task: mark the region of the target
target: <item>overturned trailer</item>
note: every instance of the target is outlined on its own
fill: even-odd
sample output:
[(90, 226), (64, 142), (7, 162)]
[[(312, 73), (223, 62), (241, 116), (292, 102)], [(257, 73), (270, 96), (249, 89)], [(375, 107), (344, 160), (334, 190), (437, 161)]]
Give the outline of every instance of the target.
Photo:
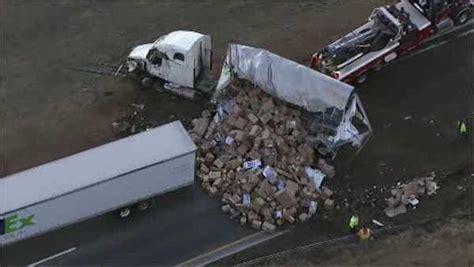
[(314, 147), (320, 153), (334, 158), (341, 147), (349, 144), (358, 151), (366, 144), (372, 132), (371, 126), (366, 113), (360, 100), (353, 87), (309, 68), (265, 50), (242, 45), (230, 44), (213, 99), (219, 106), (216, 120), (227, 114), (233, 102), (233, 97), (238, 89), (230, 85), (235, 78), (246, 80), (273, 96), (288, 103), (301, 107), (310, 115), (312, 123), (310, 132), (316, 136)]

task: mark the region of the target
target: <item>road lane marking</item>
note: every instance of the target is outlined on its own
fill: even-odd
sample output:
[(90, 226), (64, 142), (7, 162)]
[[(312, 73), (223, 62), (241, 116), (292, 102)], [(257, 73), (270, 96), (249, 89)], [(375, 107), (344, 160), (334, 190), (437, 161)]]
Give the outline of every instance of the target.
[(416, 56), (414, 55), (420, 54), (427, 51), (432, 49), (443, 45), (448, 43), (454, 39), (466, 36), (467, 35), (474, 33), (474, 29), (472, 29), (461, 33), (457, 35), (453, 38), (449, 40), (442, 41), (438, 43), (436, 43), (425, 48), (420, 50), (410, 56)]
[(450, 41), (444, 41), (437, 43), (429, 46), (416, 52), (410, 56), (414, 56), (428, 51), (432, 49), (443, 45), (448, 43)]
[(286, 230), (284, 231), (271, 234), (264, 232), (258, 232), (228, 244), (222, 246), (218, 248), (198, 256), (190, 259), (184, 262), (176, 265), (180, 267), (191, 266), (203, 266), (239, 252), (246, 249), (275, 238), (284, 234), (290, 230)]
[(450, 29), (446, 32), (442, 33), (438, 35), (436, 35), (432, 38), (427, 41), (433, 41), (449, 34), (453, 32), (461, 29), (466, 28), (474, 24), (474, 19), (473, 19), (468, 22), (462, 25), (456, 26)]
[(33, 267), (46, 262), (55, 258), (57, 258), (64, 255), (72, 252), (76, 250), (77, 248), (78, 247), (73, 247), (71, 248), (53, 255), (48, 257), (41, 260), (28, 265), (28, 267)]
[(463, 37), (468, 35), (474, 33), (474, 29), (471, 29), (471, 30), (464, 32), (456, 36), (459, 37)]
[[(470, 34), (474, 32), (474, 28), (470, 30), (464, 31), (454, 37), (449, 39), (450, 40), (445, 40), (438, 43), (435, 43), (412, 54), (410, 54), (406, 56), (402, 59), (401, 60), (410, 58), (414, 56), (428, 51), (432, 49), (448, 43), (453, 40)], [(469, 22), (463, 25), (459, 26), (457, 26), (446, 32), (436, 36), (431, 39), (430, 39), (426, 42), (432, 42), (446, 35), (458, 30), (466, 28), (474, 24), (474, 19)]]

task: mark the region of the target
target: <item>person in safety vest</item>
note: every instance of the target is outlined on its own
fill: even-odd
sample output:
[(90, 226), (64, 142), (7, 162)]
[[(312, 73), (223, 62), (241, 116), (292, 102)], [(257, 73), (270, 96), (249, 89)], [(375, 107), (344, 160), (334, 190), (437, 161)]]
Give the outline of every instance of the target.
[(468, 135), (468, 131), (466, 123), (465, 124), (464, 120), (460, 120), (459, 122), (458, 120), (458, 126), (457, 124), (458, 132), (459, 136), (463, 137), (467, 137)]
[(359, 225), (359, 219), (357, 215), (352, 215), (351, 219), (350, 217), (349, 225), (349, 229), (352, 234), (355, 234), (357, 230), (357, 228)]
[(358, 232), (357, 234), (358, 234), (362, 247), (362, 248), (364, 251), (368, 250), (370, 235), (371, 237), (371, 232), (370, 228), (363, 226), (362, 227)]

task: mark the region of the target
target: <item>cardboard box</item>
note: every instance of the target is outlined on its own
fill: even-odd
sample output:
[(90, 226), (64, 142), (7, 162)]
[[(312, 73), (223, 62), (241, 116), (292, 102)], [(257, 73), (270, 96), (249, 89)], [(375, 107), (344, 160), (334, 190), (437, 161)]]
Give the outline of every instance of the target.
[(256, 137), (261, 131), (261, 130), (260, 126), (256, 125), (252, 125), (252, 126), (249, 132), (249, 136), (252, 137)]
[(272, 119), (273, 117), (271, 113), (269, 112), (270, 113), (266, 113), (261, 116), (260, 117), (260, 121), (264, 124), (265, 124), (269, 123)]
[(247, 119), (253, 124), (254, 124), (258, 123), (259, 119), (258, 118), (255, 114), (251, 113), (250, 112), (247, 116)]
[(255, 150), (250, 150), (252, 151), (248, 152), (246, 156), (251, 159), (253, 160), (260, 159), (262, 158), (260, 154)]
[(208, 174), (210, 170), (204, 163), (201, 163), (200, 166), (200, 172), (204, 174)]
[(286, 189), (291, 192), (292, 192), (293, 196), (294, 195), (299, 191), (299, 185), (296, 183), (290, 180), (287, 180), (286, 185)]
[(224, 162), (219, 158), (215, 160), (213, 164), (215, 166), (220, 169), (222, 169), (224, 166)]
[(262, 225), (262, 222), (258, 220), (253, 220), (252, 223), (252, 227), (257, 230), (260, 230)]
[(246, 141), (247, 135), (244, 131), (237, 131), (235, 135), (235, 140), (239, 142), (243, 142)]
[(264, 222), (262, 225), (262, 230), (266, 231), (271, 232), (275, 231), (276, 227), (275, 225), (268, 222)]
[[(231, 170), (233, 174), (233, 172), (232, 170), (234, 170), (240, 166), (241, 166), (242, 162), (242, 159), (240, 158), (236, 158), (238, 159), (234, 159), (229, 161), (225, 164), (227, 169)], [(228, 175), (230, 172), (229, 170), (229, 172)]]
[(245, 156), (250, 149), (250, 147), (245, 144), (243, 144), (239, 146), (237, 150), (237, 152), (238, 152), (240, 156)]
[(221, 178), (217, 178), (217, 180), (216, 178), (212, 184), (213, 187), (219, 188), (221, 185), (223, 181), (223, 179)]
[(199, 137), (203, 137), (209, 125), (209, 118), (201, 118), (197, 119), (194, 119), (193, 121), (194, 127), (192, 131), (198, 135)]
[(237, 119), (234, 126), (238, 129), (243, 130), (244, 130), (248, 122), (247, 120), (241, 117), (237, 117), (239, 118)]
[(334, 200), (328, 199), (327, 198), (324, 202), (324, 205), (326, 209), (330, 210), (334, 208)]
[(309, 215), (306, 213), (301, 213), (298, 217), (300, 222), (304, 222), (308, 220), (309, 218), (310, 220), (310, 215)]
[(266, 203), (264, 199), (259, 197), (251, 201), (251, 208), (257, 212), (258, 212), (264, 207)]
[(285, 208), (287, 208), (296, 205), (296, 200), (293, 193), (286, 189), (282, 189), (275, 194), (275, 197), (280, 205), (281, 205)]
[(222, 172), (220, 171), (211, 171), (210, 173), (209, 171), (208, 177), (209, 175), (209, 179), (213, 180), (221, 177), (222, 176)]
[(261, 104), (260, 112), (264, 113), (265, 112), (269, 112), (273, 110), (274, 110), (275, 106), (271, 98), (267, 100)]
[(215, 158), (215, 156), (210, 152), (206, 153), (206, 154), (204, 159), (206, 163), (211, 164), (212, 164)]

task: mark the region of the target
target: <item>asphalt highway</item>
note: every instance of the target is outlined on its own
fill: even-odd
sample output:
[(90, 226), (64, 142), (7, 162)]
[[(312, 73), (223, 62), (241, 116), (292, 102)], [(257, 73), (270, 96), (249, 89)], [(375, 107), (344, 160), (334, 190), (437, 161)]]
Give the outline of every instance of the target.
[[(0, 263), (19, 265), (26, 265), (34, 263), (41, 263), (57, 265), (86, 264), (99, 264), (104, 265), (115, 264), (138, 265), (170, 265), (177, 264), (255, 233), (251, 229), (241, 227), (230, 219), (220, 211), (219, 199), (212, 199), (196, 188), (191, 187), (158, 198), (156, 207), (142, 214), (123, 220), (109, 214), (2, 248), (0, 256)], [(370, 84), (377, 85), (378, 90), (388, 90), (393, 94), (398, 91), (407, 92), (402, 87), (421, 77), (425, 79), (434, 78), (428, 73), (441, 74), (440, 68), (450, 72), (443, 79), (443, 84), (427, 81), (426, 83), (414, 82), (418, 86), (427, 86), (419, 91), (429, 92), (432, 87), (457, 83), (456, 73), (464, 75), (472, 75), (473, 30), (472, 25), (461, 30), (447, 35), (426, 46), (420, 53), (409, 58), (398, 60), (395, 64), (405, 64), (403, 68), (397, 67), (393, 68), (394, 72), (385, 71), (375, 74)], [(403, 83), (383, 84), (384, 78), (394, 80), (393, 75), (407, 81)], [(435, 57), (443, 60), (443, 64), (430, 64)], [(471, 63), (470, 73), (465, 68), (459, 69), (460, 65), (464, 66)], [(371, 101), (370, 92), (365, 92), (361, 95)], [(369, 118), (377, 115), (371, 114), (368, 106)]]

